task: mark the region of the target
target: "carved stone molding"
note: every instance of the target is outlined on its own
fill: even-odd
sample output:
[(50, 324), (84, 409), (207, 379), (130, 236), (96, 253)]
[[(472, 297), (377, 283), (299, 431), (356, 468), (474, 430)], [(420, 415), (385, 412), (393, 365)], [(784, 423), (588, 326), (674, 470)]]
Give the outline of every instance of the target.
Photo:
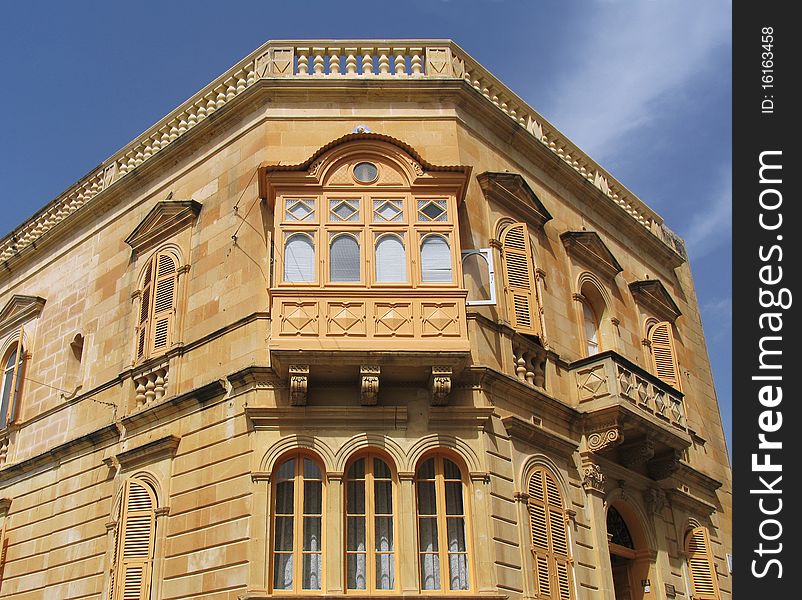
[(566, 231), (559, 236), (569, 255), (609, 279), (613, 279), (623, 269), (615, 257), (597, 233), (592, 231)]
[(307, 401), (309, 369), (309, 365), (289, 365), (290, 397), (290, 404), (294, 406), (305, 406)]
[(655, 449), (655, 444), (654, 440), (650, 435), (643, 438), (623, 445), (621, 447), (622, 463), (628, 467), (633, 467), (645, 463), (654, 457)]
[(622, 430), (616, 426), (603, 431), (594, 432), (587, 435), (587, 444), (590, 451), (598, 453), (609, 449), (617, 445), (622, 443), (624, 438)]
[(662, 489), (653, 487), (645, 491), (644, 492), (645, 501), (647, 509), (650, 515), (656, 516), (661, 514), (668, 504), (668, 500), (666, 494)]
[(431, 392), (431, 404), (434, 406), (443, 406), (448, 404), (448, 395), (450, 394), (452, 385), (452, 369), (448, 367), (433, 366), (430, 382)]
[(169, 200), (158, 202), (130, 234), (125, 241), (132, 249), (135, 254), (141, 254), (163, 242), (194, 223), (202, 207), (201, 203), (189, 198), (188, 200)]
[(34, 318), (39, 316), (46, 302), (45, 299), (37, 296), (19, 295), (14, 295), (0, 311), (0, 337), (11, 331), (16, 330), (24, 323)]
[(656, 316), (661, 319), (673, 322), (682, 314), (680, 310), (664, 285), (659, 280), (649, 279), (632, 282), (629, 285), (630, 290), (636, 302), (646, 308)]
[(367, 406), (376, 405), (379, 388), (379, 383), (380, 367), (376, 365), (360, 365), (361, 387), (361, 404)]
[(584, 466), (582, 483), (583, 487), (586, 492), (596, 492), (603, 493), (606, 480), (606, 478), (598, 464), (590, 463)]
[(144, 464), (151, 464), (156, 461), (164, 458), (168, 458), (172, 459), (176, 454), (181, 438), (175, 435), (169, 435), (128, 450), (120, 452), (113, 456), (113, 460), (124, 470), (129, 470)]

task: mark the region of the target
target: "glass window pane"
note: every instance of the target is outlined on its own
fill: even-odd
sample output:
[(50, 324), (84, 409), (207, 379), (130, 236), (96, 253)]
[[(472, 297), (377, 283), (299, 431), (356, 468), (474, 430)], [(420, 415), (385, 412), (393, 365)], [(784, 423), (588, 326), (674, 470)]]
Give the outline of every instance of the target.
[(437, 523), (437, 519), (433, 517), (419, 517), (419, 550), (422, 552), (434, 552), (438, 551)]
[(420, 556), (421, 588), (425, 590), (440, 590), (440, 563), (438, 554), (425, 554)]
[(316, 462), (308, 458), (304, 458), (304, 478), (308, 480), (322, 480), (322, 477), (320, 469)]
[(403, 220), (403, 200), (373, 200), (374, 214), (374, 221), (379, 222), (397, 222)]
[(448, 544), (450, 552), (465, 552), (465, 544), (464, 521), (462, 518), (448, 518), (447, 522)]
[(436, 511), (435, 482), (419, 481), (417, 484), (418, 513), (422, 515), (435, 515)]
[(447, 240), (441, 236), (433, 236), (429, 235), (424, 239), (421, 248), (421, 265), (422, 281), (427, 282), (452, 282), (451, 254)]
[(374, 508), (375, 514), (380, 515), (392, 514), (392, 482), (390, 481), (379, 480), (374, 482), (375, 495), (374, 502)]
[(306, 551), (318, 552), (322, 550), (321, 543), (321, 517), (304, 517), (303, 522), (304, 533), (303, 544), (303, 550)]
[(418, 220), (426, 222), (429, 221), (447, 221), (447, 200), (418, 200), (417, 204), (418, 208)]
[(285, 243), (284, 262), (284, 282), (298, 282), (311, 283), (315, 281), (315, 257), (314, 244), (310, 236), (303, 234), (293, 234), (287, 238)]
[(303, 513), (307, 515), (317, 515), (322, 514), (322, 482), (318, 481), (304, 481)]
[(287, 459), (279, 468), (276, 477), (278, 481), (293, 479), (295, 474), (295, 459)]
[(348, 479), (365, 479), (365, 459), (358, 459), (352, 463), (348, 470), (347, 475)]
[(275, 522), (275, 534), (274, 549), (277, 551), (293, 551), (293, 517), (289, 516), (287, 517), (276, 517)]
[(446, 458), (443, 459), (444, 474), (444, 478), (448, 480), (461, 480), (461, 472), (458, 466), (452, 461)]
[(445, 481), (446, 509), (446, 515), (462, 515), (463, 513), (462, 483), (453, 481)]
[(314, 220), (314, 210), (315, 202), (311, 199), (287, 199), (285, 202), (286, 211), (285, 212), (285, 220), (290, 221), (310, 221)]
[(312, 554), (303, 554), (303, 590), (321, 590), (321, 567), (322, 565), (321, 554), (316, 553)]
[(468, 590), (468, 583), (467, 556), (463, 554), (451, 554), (449, 558), (450, 586), (450, 590)]
[(293, 554), (274, 554), (274, 572), (273, 585), (274, 589), (283, 590), (292, 589), (293, 583)]
[(463, 268), (464, 286), (468, 291), (467, 301), (487, 301), (491, 300), (490, 275), (490, 268), (486, 257), (482, 254), (478, 252), (464, 253), (462, 261)]
[(366, 589), (367, 578), (366, 569), (366, 558), (365, 554), (347, 554), (347, 581), (348, 589)]
[(355, 481), (347, 481), (347, 504), (346, 508), (347, 514), (365, 514), (365, 482), (361, 480)]
[(281, 514), (285, 515), (289, 514), (293, 514), (294, 510), (293, 497), (293, 488), (294, 484), (292, 480), (288, 481), (283, 481), (276, 484), (276, 514)]
[(435, 458), (430, 458), (419, 465), (416, 475), (418, 479), (434, 479), (435, 473)]
[(375, 180), (378, 175), (378, 169), (374, 164), (367, 162), (361, 162), (354, 166), (354, 177), (359, 181), (365, 183), (369, 183)]
[(374, 457), (373, 462), (373, 474), (375, 478), (384, 479), (391, 479), (391, 472), (389, 466), (382, 460)]
[(364, 517), (347, 517), (347, 536), (346, 549), (349, 551), (357, 551), (364, 552), (366, 549), (366, 525)]
[(348, 200), (338, 199), (329, 199), (330, 220), (337, 222), (342, 222), (357, 221), (359, 218), (359, 200), (355, 199)]
[(382, 283), (391, 283), (406, 282), (407, 278), (405, 249), (402, 240), (398, 237), (394, 235), (384, 235), (378, 239), (376, 246), (376, 281)]
[(360, 281), (360, 254), (359, 245), (355, 238), (349, 235), (339, 235), (332, 240), (330, 250), (330, 277), (332, 282), (356, 282)]
[(376, 556), (376, 589), (385, 590), (390, 590), (394, 589), (394, 554), (380, 554)]
[(394, 549), (393, 528), (393, 521), (392, 517), (375, 517), (375, 550), (382, 552), (389, 552)]

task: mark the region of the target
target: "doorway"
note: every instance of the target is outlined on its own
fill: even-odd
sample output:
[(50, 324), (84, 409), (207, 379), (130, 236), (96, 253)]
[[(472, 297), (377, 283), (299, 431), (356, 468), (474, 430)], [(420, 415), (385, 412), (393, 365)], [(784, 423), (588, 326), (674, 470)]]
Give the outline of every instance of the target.
[[(614, 506), (610, 506), (607, 513), (607, 530), (615, 600), (649, 600), (653, 598), (650, 585), (643, 585), (649, 580), (651, 563), (643, 534), (639, 528), (639, 524), (631, 513), (626, 520), (621, 512)], [(622, 511), (629, 513), (623, 506)]]

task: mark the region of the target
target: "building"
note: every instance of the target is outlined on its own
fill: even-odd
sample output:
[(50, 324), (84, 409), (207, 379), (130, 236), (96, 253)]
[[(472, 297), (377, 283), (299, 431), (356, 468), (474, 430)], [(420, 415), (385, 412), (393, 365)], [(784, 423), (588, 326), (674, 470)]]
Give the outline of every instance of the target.
[(0, 241), (0, 337), (3, 371), (0, 440), (0, 598), (141, 599), (432, 595), (436, 597), (591, 599), (730, 599), (731, 475), (694, 289), (683, 243), (655, 213), (455, 44), (446, 40), (270, 42), (230, 69)]

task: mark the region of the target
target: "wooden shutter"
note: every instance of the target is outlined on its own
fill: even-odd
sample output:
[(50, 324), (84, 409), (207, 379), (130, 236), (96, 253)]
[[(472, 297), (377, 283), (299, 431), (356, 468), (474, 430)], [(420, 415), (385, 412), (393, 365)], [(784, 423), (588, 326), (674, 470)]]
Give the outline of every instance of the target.
[(142, 359), (146, 354), (148, 347), (148, 329), (151, 305), (152, 287), (152, 273), (154, 261), (152, 260), (148, 264), (145, 274), (137, 324), (136, 341), (136, 356), (137, 360)]
[(653, 362), (653, 369), (655, 374), (664, 381), (675, 388), (680, 389), (679, 372), (677, 363), (671, 323), (665, 321), (656, 324), (651, 329), (648, 336), (650, 344)]
[(538, 597), (560, 600), (573, 600), (573, 589), (571, 579), (571, 564), (566, 517), (561, 495), (555, 479), (544, 469), (539, 469), (534, 472), (529, 481), (528, 491), (529, 497), (528, 504), (532, 550), (534, 558), (536, 593)]
[(125, 486), (120, 520), (115, 547), (115, 560), (119, 563), (112, 577), (112, 600), (149, 600), (150, 591), (155, 532), (155, 495), (148, 485), (136, 480), (127, 480)]
[(719, 600), (720, 598), (709, 538), (708, 530), (704, 527), (697, 527), (689, 532), (686, 539), (686, 552), (693, 593), (692, 600)]
[(175, 306), (175, 300), (177, 284), (177, 265), (173, 256), (163, 252), (156, 257), (156, 266), (154, 275), (155, 285), (154, 283), (151, 352), (157, 353), (168, 349), (171, 343)]
[(513, 327), (522, 333), (539, 335), (539, 311), (536, 299), (535, 284), (532, 262), (532, 252), (526, 223), (515, 223), (505, 228), (501, 234), (504, 290), (507, 304), (508, 317)]

